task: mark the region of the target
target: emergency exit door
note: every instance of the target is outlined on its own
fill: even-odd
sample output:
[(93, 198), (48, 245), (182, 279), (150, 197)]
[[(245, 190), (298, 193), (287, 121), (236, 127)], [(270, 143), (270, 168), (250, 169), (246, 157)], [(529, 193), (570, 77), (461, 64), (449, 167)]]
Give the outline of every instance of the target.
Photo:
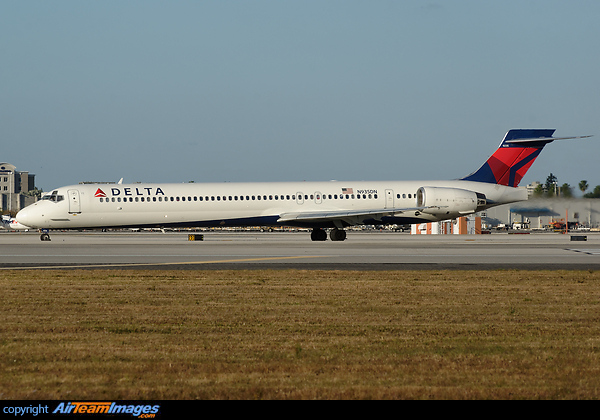
[(389, 189), (386, 189), (385, 192), (385, 208), (388, 209), (394, 208), (394, 195), (393, 190)]

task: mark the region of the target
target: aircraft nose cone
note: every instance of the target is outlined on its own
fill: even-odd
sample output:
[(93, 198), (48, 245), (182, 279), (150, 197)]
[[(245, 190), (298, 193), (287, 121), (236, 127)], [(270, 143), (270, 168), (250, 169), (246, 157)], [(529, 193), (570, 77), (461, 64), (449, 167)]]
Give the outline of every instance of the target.
[(31, 209), (27, 208), (20, 210), (17, 214), (15, 218), (17, 221), (23, 225), (30, 226), (35, 226), (35, 223), (33, 223), (33, 219), (31, 213)]

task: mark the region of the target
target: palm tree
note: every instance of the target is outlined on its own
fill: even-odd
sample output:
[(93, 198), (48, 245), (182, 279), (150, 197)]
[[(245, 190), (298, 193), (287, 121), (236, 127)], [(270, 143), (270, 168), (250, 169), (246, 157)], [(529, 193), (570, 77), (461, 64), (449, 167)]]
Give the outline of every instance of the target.
[(578, 186), (579, 186), (580, 191), (583, 193), (587, 190), (589, 186), (587, 180), (583, 180), (581, 181), (580, 181)]

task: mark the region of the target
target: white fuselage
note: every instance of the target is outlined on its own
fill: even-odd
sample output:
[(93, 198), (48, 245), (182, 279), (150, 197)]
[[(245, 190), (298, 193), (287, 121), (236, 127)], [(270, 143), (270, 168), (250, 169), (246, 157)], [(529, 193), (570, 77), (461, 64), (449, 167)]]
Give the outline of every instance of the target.
[[(19, 222), (35, 228), (56, 229), (124, 227), (207, 226), (268, 226), (343, 227), (354, 224), (376, 224), (383, 223), (402, 224), (451, 219), (465, 214), (465, 212), (448, 212), (432, 214), (415, 209), (417, 190), (422, 187), (433, 187), (465, 190), (485, 195), (485, 208), (527, 199), (526, 190), (488, 183), (457, 180), (444, 181), (358, 181), (247, 183), (127, 184), (83, 184), (61, 187), (21, 211), (16, 217)], [(398, 210), (392, 213), (379, 212), (371, 217), (360, 212), (372, 209)], [(357, 217), (337, 217), (345, 211), (363, 215)], [(311, 220), (301, 217), (307, 214), (324, 214)], [(282, 215), (301, 215), (296, 219)], [(328, 212), (334, 215), (328, 219)]]

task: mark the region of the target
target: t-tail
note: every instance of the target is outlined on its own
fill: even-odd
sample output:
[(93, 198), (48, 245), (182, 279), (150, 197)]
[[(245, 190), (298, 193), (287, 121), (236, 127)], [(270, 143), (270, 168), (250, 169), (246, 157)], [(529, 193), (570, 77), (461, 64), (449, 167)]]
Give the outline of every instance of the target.
[(554, 129), (512, 129), (506, 133), (505, 137), (496, 151), (478, 170), (467, 176), (460, 179), (464, 180), (497, 184), (513, 187), (517, 187), (524, 176), (546, 144), (550, 143), (557, 140), (583, 138), (592, 136), (569, 137), (553, 138)]

